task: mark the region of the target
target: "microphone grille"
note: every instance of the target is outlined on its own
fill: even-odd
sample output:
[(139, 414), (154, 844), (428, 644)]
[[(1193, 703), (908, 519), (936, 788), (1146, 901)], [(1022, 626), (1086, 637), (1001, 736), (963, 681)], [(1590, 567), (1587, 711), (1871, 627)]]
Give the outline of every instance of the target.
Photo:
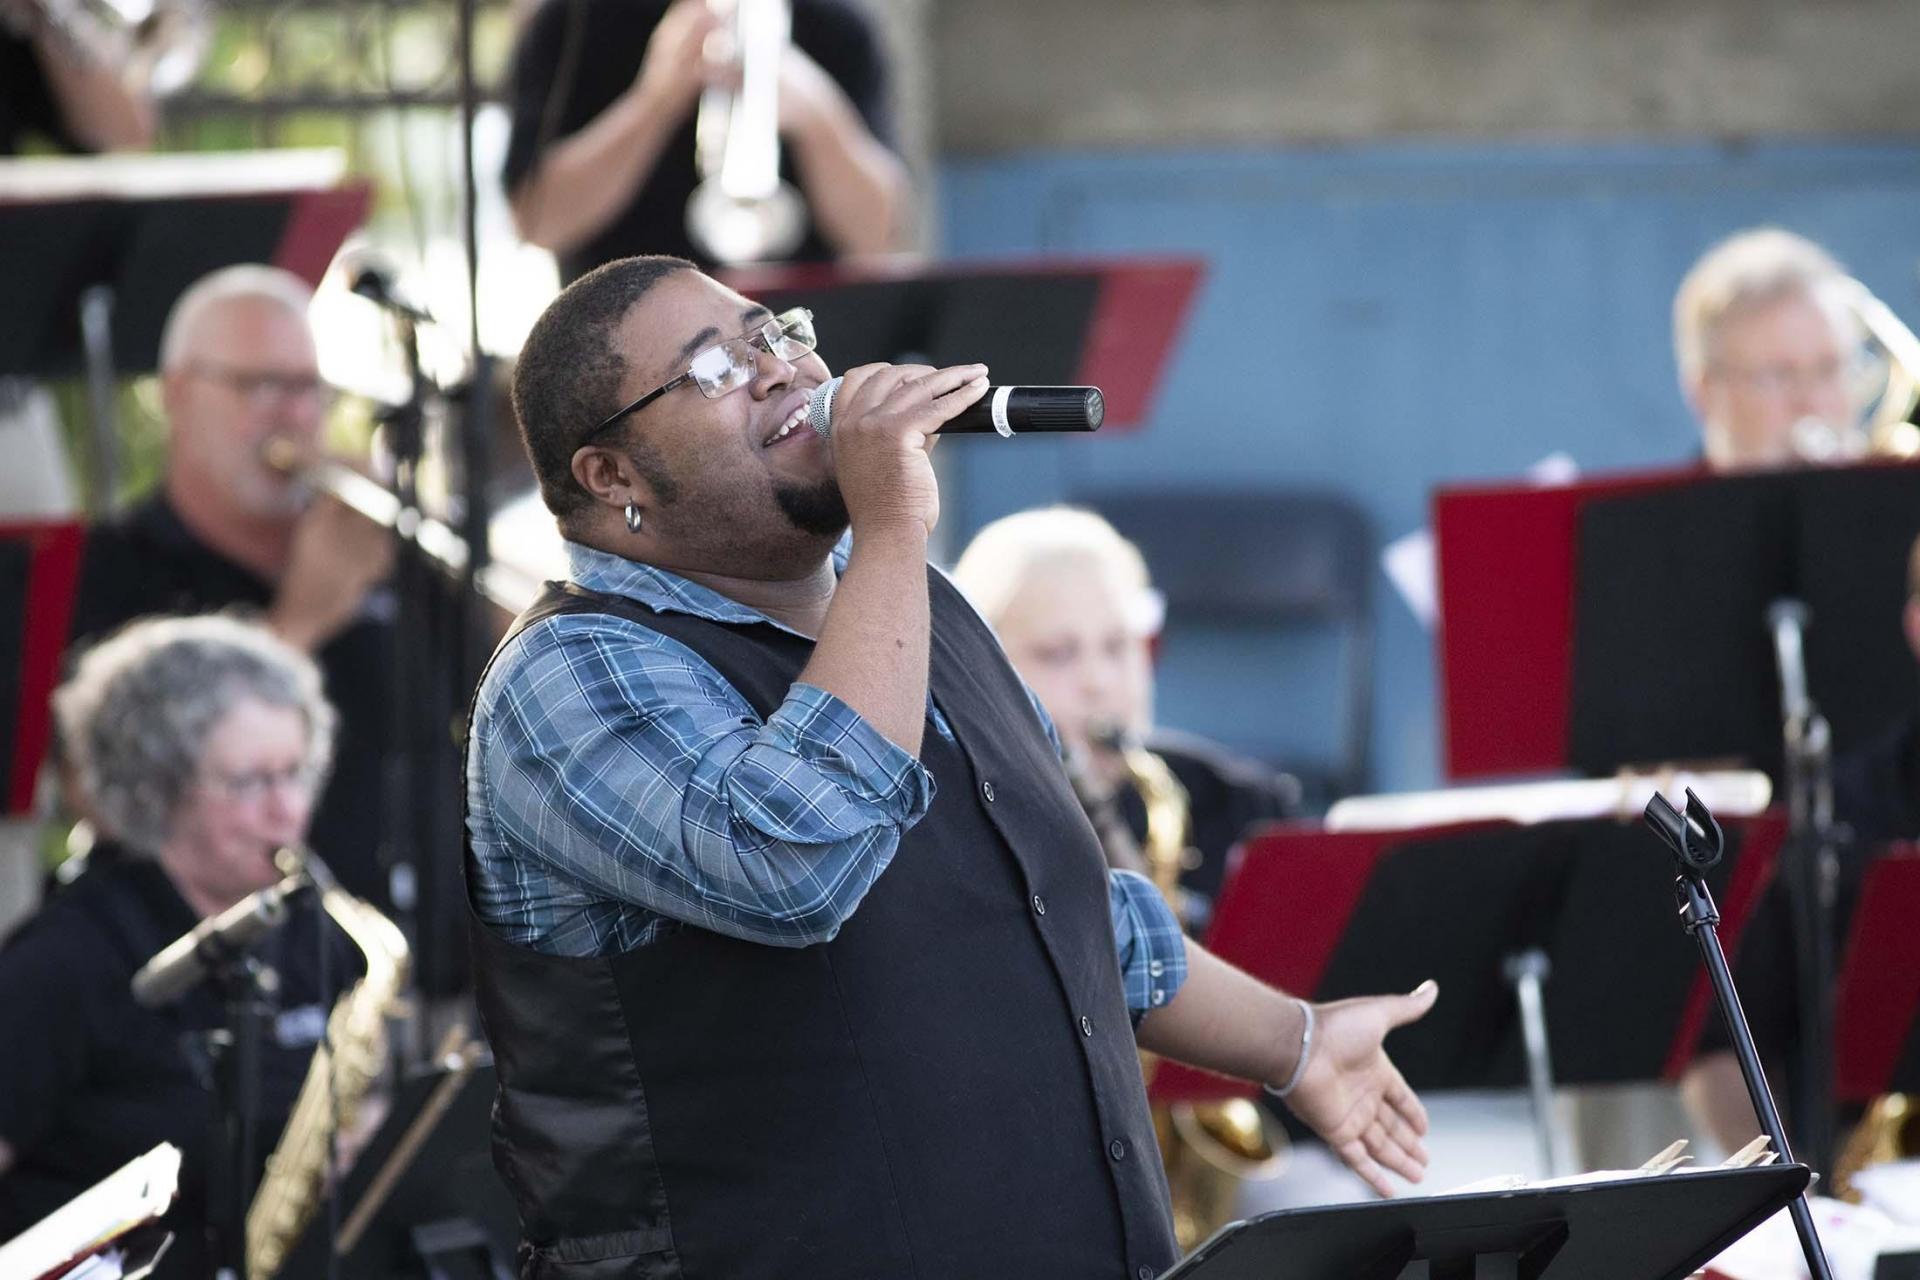
[(835, 376), (814, 390), (808, 400), (807, 423), (821, 437), (826, 438), (830, 436), (832, 404), (842, 378)]

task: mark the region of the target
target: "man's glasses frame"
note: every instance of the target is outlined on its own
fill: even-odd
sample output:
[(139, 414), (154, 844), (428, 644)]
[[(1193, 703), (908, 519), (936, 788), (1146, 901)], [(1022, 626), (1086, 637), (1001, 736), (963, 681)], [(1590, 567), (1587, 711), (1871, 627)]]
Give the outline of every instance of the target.
[(788, 362), (796, 361), (815, 350), (818, 343), (811, 310), (801, 307), (781, 312), (739, 336), (697, 351), (681, 374), (654, 388), (608, 416), (581, 438), (582, 445), (593, 440), (629, 416), (687, 382), (694, 382), (705, 398), (716, 399), (747, 384), (758, 371), (758, 351)]

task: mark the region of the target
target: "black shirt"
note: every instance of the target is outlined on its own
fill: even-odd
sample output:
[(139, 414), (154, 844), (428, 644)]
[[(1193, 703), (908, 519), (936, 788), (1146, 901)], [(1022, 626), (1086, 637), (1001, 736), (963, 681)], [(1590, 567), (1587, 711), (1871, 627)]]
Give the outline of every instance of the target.
[[(586, 127), (635, 82), (650, 36), (667, 9), (666, 0), (544, 0), (524, 30), (514, 54), (511, 80), (512, 126), (503, 179), (510, 193), (528, 176), (544, 149)], [(712, 265), (692, 244), (685, 229), (685, 208), (697, 181), (694, 160), (695, 112), (690, 111), (632, 202), (599, 234), (559, 259), (563, 279), (568, 283), (605, 262), (637, 254), (673, 254)], [(800, 0), (792, 6), (792, 39), (839, 84), (877, 139), (890, 143), (891, 129), (885, 110), (885, 75), (881, 52), (865, 14), (847, 0)], [(808, 262), (831, 258), (831, 249), (812, 229), (792, 258)], [(783, 173), (797, 187), (790, 148), (783, 148)]]
[[(371, 593), (360, 616), (315, 655), (323, 673), (326, 695), (339, 712), (332, 774), (317, 807), (309, 840), (349, 891), (387, 911), (391, 898), (380, 867), (380, 845), (385, 832), (382, 763), (392, 736), (393, 597), (384, 589)], [(262, 613), (273, 601), (274, 585), (199, 541), (162, 495), (156, 495), (90, 531), (85, 550), (71, 635), (76, 644), (103, 636), (135, 618), (158, 614), (192, 614), (234, 607)]]
[(75, 151), (83, 150), (67, 130), (36, 50), (25, 38), (0, 30), (0, 155), (17, 154), (23, 136), (34, 134), (47, 138), (62, 150)]
[[(49, 901), (0, 948), (0, 1136), (14, 1150), (15, 1164), (0, 1180), (0, 1240), (9, 1239), (163, 1140), (183, 1150), (182, 1193), (168, 1219), (177, 1239), (157, 1276), (200, 1280), (210, 1273), (203, 1241), (209, 1130), (214, 1112), (203, 1033), (225, 1025), (223, 1002), (213, 988), (203, 984), (163, 1011), (140, 1008), (130, 996), (131, 978), (144, 962), (199, 921), (160, 866), (103, 843), (90, 856), (88, 870)], [(317, 908), (306, 898), (254, 952), (281, 977), (280, 1011), (263, 1035), (259, 1156), (263, 1167), (305, 1077), (330, 997), (364, 971), (364, 962), (345, 936), (328, 926), (327, 991), (322, 991)]]
[[(1836, 963), (1844, 956), (1852, 918), (1867, 871), (1891, 841), (1920, 839), (1920, 713), (1910, 713), (1869, 742), (1835, 758), (1832, 769), (1835, 820), (1843, 835), (1836, 849), (1838, 874), (1832, 923)], [(1758, 1048), (1764, 1057), (1785, 1059), (1799, 1034), (1792, 904), (1785, 884), (1776, 871), (1742, 936), (1735, 960), (1736, 983)], [(1729, 1045), (1723, 1021), (1715, 1017), (1702, 1034), (1702, 1047), (1716, 1050)]]
[[(1181, 876), (1182, 887), (1208, 905), (1218, 896), (1228, 868), (1229, 856), (1254, 826), (1296, 815), (1301, 807), (1298, 781), (1259, 762), (1233, 754), (1219, 745), (1194, 735), (1157, 729), (1146, 745), (1162, 758), (1188, 793), (1191, 844), (1199, 863), (1186, 869)], [(1120, 794), (1122, 812), (1135, 839), (1145, 840), (1147, 811), (1136, 790), (1127, 786)]]

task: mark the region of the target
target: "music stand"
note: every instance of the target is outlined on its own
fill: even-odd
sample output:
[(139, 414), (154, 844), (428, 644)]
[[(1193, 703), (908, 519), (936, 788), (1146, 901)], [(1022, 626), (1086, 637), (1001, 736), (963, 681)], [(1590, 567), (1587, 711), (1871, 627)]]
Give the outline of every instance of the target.
[(0, 815), (24, 815), (31, 811), (39, 768), (51, 736), (50, 696), (58, 681), (76, 590), (85, 530), (70, 520), (0, 523), (0, 713)]
[[(1632, 823), (1592, 819), (1521, 825), (1489, 821), (1407, 830), (1328, 832), (1308, 823), (1275, 824), (1249, 840), (1223, 888), (1205, 942), (1211, 951), (1263, 981), (1317, 1001), (1412, 988), (1430, 976), (1439, 979), (1443, 998), (1422, 1021), (1394, 1032), (1390, 1049), (1403, 1074), (1416, 1089), (1516, 1087), (1528, 1082), (1527, 1057), (1506, 958), (1536, 949), (1550, 962), (1544, 1012), (1557, 1083), (1627, 1083), (1675, 1077), (1686, 1064), (1710, 1009), (1710, 993), (1687, 940), (1673, 931), (1667, 910), (1671, 870), (1645, 850), (1645, 833)], [(1759, 898), (1785, 833), (1779, 814), (1726, 821), (1730, 852), (1709, 878), (1724, 898), (1722, 934), (1732, 943)], [(1172, 1101), (1251, 1095), (1255, 1087), (1166, 1062), (1155, 1076), (1154, 1095)]]
[(1173, 341), (1180, 331), (1203, 272), (1201, 260), (1178, 258), (1077, 258), (926, 263), (907, 259), (848, 265), (819, 264), (742, 268), (719, 273), (729, 285), (777, 311), (798, 304), (813, 309), (823, 336), (822, 353), (836, 368), (911, 356), (939, 365), (984, 361), (999, 385), (1097, 385), (1106, 399), (1105, 431), (1124, 430), (1145, 420)]
[(344, 238), (364, 221), (371, 204), (372, 186), (364, 182), (340, 183), (338, 153), (307, 152), (11, 160), (0, 163), (0, 276), (10, 283), (8, 307), (0, 308), (0, 374), (46, 378), (86, 373), (93, 430), (93, 505), (104, 510), (113, 492), (113, 384), (118, 375), (154, 370), (164, 321), (177, 297), (193, 282), (219, 267), (248, 262), (273, 263), (316, 285)]
[[(518, 1211), (494, 1169), (489, 1145), (496, 1074), (484, 1054), (470, 1048), (466, 1054), (444, 1056), (439, 1066), (410, 1074), (398, 1087), (385, 1122), (342, 1181), (338, 1273), (362, 1280), (415, 1280), (425, 1268), (430, 1277), (465, 1276), (506, 1279), (519, 1236)], [(328, 1275), (328, 1253), (333, 1244), (324, 1215), (316, 1215), (278, 1273), (285, 1280), (317, 1280)]]
[(1544, 1280), (1682, 1280), (1798, 1195), (1811, 1177), (1805, 1166), (1786, 1165), (1739, 1169), (1719, 1169), (1484, 1193), (1420, 1197), (1265, 1214), (1224, 1228), (1164, 1275), (1161, 1280)]
[(1732, 757), (1779, 772), (1781, 732), (1774, 666), (1766, 641), (1766, 606), (1779, 595), (1799, 598), (1812, 610), (1806, 653), (1812, 692), (1831, 722), (1837, 751), (1879, 728), (1888, 688), (1911, 688), (1912, 662), (1898, 628), (1906, 556), (1920, 528), (1920, 467), (1879, 465), (1717, 477), (1694, 469), (1620, 474), (1562, 487), (1480, 486), (1437, 490), (1433, 501), (1441, 600), (1440, 650), (1446, 769), (1453, 778), (1575, 768), (1599, 773), (1646, 762)]
[(1920, 1091), (1920, 987), (1920, 933), (1912, 925), (1920, 915), (1920, 848), (1908, 845), (1877, 860), (1866, 872), (1855, 913), (1836, 995), (1836, 1096), (1843, 1101), (1866, 1103), (1886, 1093)]

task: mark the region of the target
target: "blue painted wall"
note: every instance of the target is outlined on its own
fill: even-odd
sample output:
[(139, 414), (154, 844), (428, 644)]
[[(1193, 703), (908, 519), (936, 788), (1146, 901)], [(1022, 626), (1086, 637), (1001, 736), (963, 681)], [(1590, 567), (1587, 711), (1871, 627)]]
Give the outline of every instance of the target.
[[(1920, 322), (1920, 143), (1819, 145), (1384, 145), (1318, 150), (1040, 153), (951, 161), (941, 168), (940, 211), (947, 252), (959, 258), (1016, 253), (1193, 253), (1211, 265), (1149, 423), (1135, 435), (952, 448), (944, 518), (956, 546), (990, 518), (1092, 489), (1159, 483), (1199, 487), (1317, 484), (1357, 496), (1383, 541), (1422, 525), (1435, 483), (1512, 476), (1551, 451), (1568, 451), (1589, 471), (1680, 460), (1694, 448), (1693, 427), (1677, 392), (1668, 331), (1672, 290), (1697, 254), (1722, 235), (1764, 221), (1789, 226), (1825, 244), (1911, 323)], [(1220, 678), (1222, 653), (1171, 654), (1162, 675), (1161, 720), (1244, 745), (1332, 742), (1326, 654), (1289, 650), (1252, 686)], [(1386, 790), (1440, 782), (1432, 642), (1376, 571), (1379, 646), (1374, 718), (1374, 783)]]

